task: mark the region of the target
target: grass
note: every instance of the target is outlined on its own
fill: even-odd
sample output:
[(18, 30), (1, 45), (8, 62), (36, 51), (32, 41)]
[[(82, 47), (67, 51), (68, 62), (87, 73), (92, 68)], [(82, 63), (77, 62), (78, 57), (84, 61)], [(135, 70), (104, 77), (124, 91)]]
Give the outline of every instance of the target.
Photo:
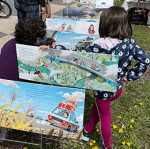
[(122, 6), (122, 5), (124, 1), (125, 0), (114, 0), (114, 5), (118, 6)]
[(147, 52), (150, 52), (149, 49), (150, 51), (150, 29), (145, 25), (133, 25), (132, 23), (132, 27), (133, 33), (132, 38), (136, 40), (137, 44), (144, 50)]
[[(112, 123), (111, 121), (112, 133), (112, 148), (115, 149), (149, 149), (150, 147), (150, 139), (149, 141), (150, 135), (150, 99), (149, 101), (150, 95), (150, 69), (148, 68), (147, 72), (138, 80), (140, 81), (129, 82), (125, 83), (123, 89), (122, 95), (116, 100), (111, 103)], [(76, 142), (72, 141), (74, 140), (68, 139), (68, 144), (64, 144), (60, 143), (59, 146), (62, 148), (70, 149), (74, 147), (74, 148), (79, 149), (84, 148), (89, 149), (100, 148), (98, 141), (101, 136), (99, 129), (99, 125), (98, 123), (96, 127), (92, 132), (90, 142), (86, 142), (80, 141)], [(137, 44), (145, 51), (149, 54), (150, 52), (150, 31), (146, 25), (132, 25), (133, 33), (133, 34), (132, 38), (136, 40)], [(86, 125), (88, 121), (91, 114), (91, 110), (93, 101), (94, 101), (92, 92), (89, 90), (87, 90), (86, 95), (85, 111), (84, 120), (84, 125)], [(55, 142), (50, 141), (52, 144), (44, 146), (44, 149), (51, 149), (51, 148), (55, 149)], [(38, 146), (26, 145), (27, 149), (40, 149), (40, 147)], [(115, 0), (115, 5), (122, 5), (123, 1), (121, 1)], [(119, 132), (119, 131), (124, 124), (124, 127), (120, 133)], [(136, 63), (133, 61), (132, 66)]]
[[(150, 103), (149, 99), (150, 95), (148, 91), (150, 80), (146, 79), (144, 83), (139, 82), (131, 82), (124, 86), (122, 96), (117, 100), (113, 102), (111, 106), (112, 116), (112, 126), (117, 124), (117, 129), (112, 129), (112, 144), (117, 148), (121, 147), (122, 145), (123, 147), (122, 142), (130, 142), (131, 144), (131, 148), (139, 149), (140, 148), (149, 148), (150, 146), (149, 138), (150, 126), (150, 117), (147, 116), (150, 114)], [(121, 129), (122, 124), (124, 124), (124, 128), (123, 132), (119, 134), (117, 130)], [(121, 119), (116, 117), (121, 115)], [(133, 119), (135, 120), (132, 124), (131, 120)]]

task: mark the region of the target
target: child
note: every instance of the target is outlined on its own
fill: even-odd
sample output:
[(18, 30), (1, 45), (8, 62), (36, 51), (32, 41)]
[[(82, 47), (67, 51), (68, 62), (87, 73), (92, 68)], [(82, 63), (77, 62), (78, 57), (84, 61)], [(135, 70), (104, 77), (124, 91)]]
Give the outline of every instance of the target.
[(52, 38), (47, 38), (47, 39), (44, 45), (40, 46), (40, 49), (45, 50), (49, 48), (57, 49), (62, 50), (68, 50), (62, 45), (56, 45), (56, 41)]
[(55, 46), (56, 45), (56, 41), (52, 38), (47, 38), (47, 39), (44, 45), (49, 46)]
[[(150, 60), (146, 53), (137, 45), (135, 40), (131, 38), (132, 34), (132, 29), (130, 24), (128, 20), (127, 12), (122, 7), (116, 6), (112, 6), (111, 8), (105, 9), (101, 15), (100, 19), (99, 30), (99, 34), (101, 38), (95, 41), (90, 46), (85, 49), (88, 53), (89, 52), (118, 55), (119, 57), (118, 73), (117, 86), (117, 93), (102, 91), (94, 91), (94, 95), (96, 98), (96, 105), (95, 102), (93, 104), (91, 117), (90, 117), (89, 121), (83, 130), (83, 134), (85, 137), (89, 137), (91, 132), (99, 121), (99, 114), (100, 116), (101, 126), (101, 130), (104, 142), (104, 144), (102, 143), (102, 139), (100, 139), (100, 143), (103, 149), (111, 149), (111, 116), (110, 103), (121, 95), (122, 91), (123, 82), (127, 81), (131, 81), (139, 79), (145, 72), (150, 64)], [(137, 62), (135, 66), (131, 69), (129, 70), (131, 63), (132, 59), (135, 59)], [(97, 108), (98, 106), (98, 110), (97, 112)]]
[(65, 32), (74, 33), (74, 31), (72, 27), (72, 25), (69, 25), (65, 31)]

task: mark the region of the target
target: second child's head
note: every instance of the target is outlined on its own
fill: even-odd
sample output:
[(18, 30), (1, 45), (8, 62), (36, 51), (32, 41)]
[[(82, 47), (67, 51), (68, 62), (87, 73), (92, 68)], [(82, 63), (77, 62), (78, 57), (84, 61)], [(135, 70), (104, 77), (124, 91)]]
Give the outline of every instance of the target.
[(109, 8), (104, 10), (102, 13), (100, 17), (99, 32), (100, 37), (104, 38), (107, 37), (115, 38), (120, 39), (130, 38), (132, 36), (132, 32), (131, 23), (130, 25), (127, 13), (123, 7), (115, 6), (113, 6)]
[(46, 43), (45, 41), (45, 45), (50, 46), (55, 46), (56, 45), (56, 41), (52, 38), (47, 38)]

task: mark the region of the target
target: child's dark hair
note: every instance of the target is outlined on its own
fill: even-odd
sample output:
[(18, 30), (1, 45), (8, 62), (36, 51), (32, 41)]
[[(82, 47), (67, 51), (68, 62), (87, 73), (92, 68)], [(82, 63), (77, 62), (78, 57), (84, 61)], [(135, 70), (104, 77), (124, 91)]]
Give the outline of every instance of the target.
[(52, 38), (47, 38), (46, 43), (45, 41), (45, 45), (50, 46), (48, 45), (52, 46), (53, 42), (57, 42)]
[(100, 17), (99, 32), (100, 37), (104, 37), (102, 38), (108, 37), (120, 39), (129, 38), (132, 36), (132, 30), (131, 25), (129, 21), (127, 13), (123, 7), (115, 6), (113, 6), (109, 8), (104, 10), (101, 15)]
[(32, 18), (28, 17), (23, 19), (16, 24), (15, 29), (15, 33), (14, 31), (15, 37), (18, 43), (23, 44), (32, 45), (36, 45), (37, 41), (37, 38), (44, 38), (44, 37), (46, 33), (46, 26), (44, 22), (40, 19), (36, 18)]

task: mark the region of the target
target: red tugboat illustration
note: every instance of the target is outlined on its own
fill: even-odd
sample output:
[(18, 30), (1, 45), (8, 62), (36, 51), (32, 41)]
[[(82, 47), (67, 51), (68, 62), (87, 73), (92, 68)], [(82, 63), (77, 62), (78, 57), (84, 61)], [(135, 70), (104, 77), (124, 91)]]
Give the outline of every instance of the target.
[(77, 106), (77, 101), (73, 99), (71, 99), (67, 102), (63, 101), (60, 103), (59, 103), (57, 107), (52, 110), (48, 116), (48, 120), (50, 123), (59, 127), (67, 129), (67, 131), (74, 130), (76, 132), (77, 132), (79, 127), (78, 122), (76, 119), (75, 112), (75, 110)]

